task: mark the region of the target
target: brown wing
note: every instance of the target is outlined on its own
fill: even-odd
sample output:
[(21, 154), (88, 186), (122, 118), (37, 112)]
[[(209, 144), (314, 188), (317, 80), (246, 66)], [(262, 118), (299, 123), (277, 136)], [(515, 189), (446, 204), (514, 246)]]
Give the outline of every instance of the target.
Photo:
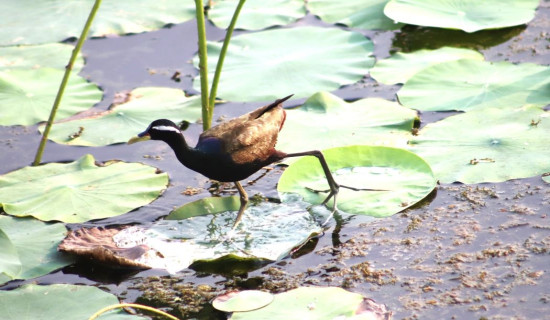
[(218, 125), (204, 132), (200, 136), (200, 140), (211, 137), (219, 139), (223, 142), (224, 152), (231, 154), (233, 160), (237, 163), (247, 163), (256, 160), (265, 160), (272, 153), (277, 140), (277, 136), (284, 122), (285, 117), (285, 113), (280, 102), (277, 106), (270, 105), (262, 107), (251, 112)]

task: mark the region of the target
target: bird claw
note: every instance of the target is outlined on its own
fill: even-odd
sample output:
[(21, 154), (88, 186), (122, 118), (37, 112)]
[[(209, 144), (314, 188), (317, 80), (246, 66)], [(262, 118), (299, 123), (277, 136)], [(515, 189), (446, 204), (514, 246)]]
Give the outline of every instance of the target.
[(391, 190), (383, 189), (378, 189), (364, 188), (360, 188), (354, 187), (343, 185), (339, 185), (339, 187), (344, 188), (355, 191), (389, 191)]
[[(330, 199), (334, 197), (334, 200), (332, 208), (330, 214), (321, 225), (322, 227), (326, 225), (334, 215), (334, 213), (338, 210), (337, 207), (336, 197), (338, 193), (339, 189), (339, 186), (337, 186), (336, 190), (332, 191), (330, 189), (325, 191), (321, 191), (305, 187), (309, 190), (313, 192), (330, 192), (328, 196), (325, 199), (325, 200), (319, 205), (324, 206), (330, 201)], [(310, 208), (314, 206), (312, 204), (312, 206)]]
[(316, 193), (325, 193), (331, 191), (330, 189), (323, 190), (319, 190), (311, 188), (306, 186), (305, 188), (309, 191)]

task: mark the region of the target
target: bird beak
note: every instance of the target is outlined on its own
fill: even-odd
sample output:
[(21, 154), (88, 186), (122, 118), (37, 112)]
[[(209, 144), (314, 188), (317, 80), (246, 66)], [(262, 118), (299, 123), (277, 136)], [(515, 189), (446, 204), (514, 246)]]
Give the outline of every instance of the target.
[(149, 134), (140, 134), (137, 136), (133, 137), (129, 140), (128, 140), (127, 144), (133, 144), (138, 142), (150, 140), (151, 138)]

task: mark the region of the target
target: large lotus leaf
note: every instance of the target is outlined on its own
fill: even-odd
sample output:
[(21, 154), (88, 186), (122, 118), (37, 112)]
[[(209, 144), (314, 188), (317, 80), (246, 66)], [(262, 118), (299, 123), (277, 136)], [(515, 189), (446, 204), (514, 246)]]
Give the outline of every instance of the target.
[[(173, 273), (185, 268), (197, 261), (214, 261), (227, 258), (276, 261), (288, 255), (290, 251), (306, 242), (310, 236), (319, 233), (323, 230), (307, 210), (309, 204), (301, 201), (278, 204), (266, 202), (248, 207), (237, 229), (232, 230), (237, 208), (234, 204), (239, 201), (233, 197), (221, 203), (214, 198), (208, 198), (189, 204), (177, 209), (164, 220), (158, 221), (149, 228), (128, 228), (115, 235), (115, 241), (119, 247), (132, 247), (143, 244), (158, 254), (148, 254), (140, 257), (139, 262), (154, 268), (161, 268)], [(214, 215), (210, 212), (224, 210)], [(212, 206), (207, 204), (213, 200)]]
[(400, 28), (402, 24), (397, 23), (385, 16), (383, 10), (388, 0), (349, 0), (345, 1), (331, 0), (308, 0), (307, 5), (312, 14), (319, 16), (322, 20), (331, 23), (337, 23), (346, 25), (350, 27), (362, 29), (377, 29), (388, 30)]
[(465, 59), (483, 60), (484, 58), (482, 54), (474, 50), (449, 47), (444, 47), (434, 50), (421, 50), (410, 53), (404, 53), (398, 52), (391, 57), (383, 60), (378, 61), (370, 71), (370, 75), (379, 82), (386, 84), (390, 84), (405, 83), (408, 79), (421, 70), (433, 65), (444, 62)]
[[(187, 97), (182, 90), (173, 88), (145, 87), (133, 90), (130, 94), (128, 101), (100, 114), (94, 114), (87, 117), (56, 123), (50, 132), (49, 139), (62, 144), (85, 146), (100, 146), (125, 142), (137, 133), (142, 131), (154, 120), (158, 118), (164, 118), (172, 120), (177, 123), (182, 120), (193, 122), (200, 118), (201, 110), (200, 96)], [(44, 125), (38, 129), (43, 133)]]
[(407, 142), (412, 136), (411, 132), (417, 113), (410, 109), (402, 107), (397, 103), (378, 98), (368, 98), (349, 103), (332, 94), (325, 92), (320, 92), (313, 95), (299, 108), (287, 110), (287, 115), (283, 129), (279, 135), (277, 148), (285, 152), (300, 152), (315, 149), (319, 150), (333, 147), (358, 144), (405, 146)]
[(506, 62), (489, 62), (466, 59), (441, 63), (422, 70), (409, 79), (398, 93), (399, 101), (405, 106), (424, 111), (468, 110), (485, 107), (517, 107), (527, 104), (533, 104), (543, 106), (550, 103), (550, 67), (526, 63), (517, 65)]
[[(0, 238), (0, 243), (3, 243), (0, 256), (4, 256), (9, 252), (16, 255), (11, 257), (11, 262), (19, 262), (15, 264), (9, 264), (7, 260), (0, 259), (0, 284), (7, 281), (15, 279), (29, 279), (44, 275), (69, 264), (73, 262), (70, 258), (57, 251), (57, 246), (64, 237), (67, 231), (63, 224), (59, 223), (45, 223), (36, 219), (26, 218), (17, 218), (6, 216), (0, 216), (0, 234), (4, 234), (8, 240)], [(7, 280), (3, 275), (7, 275)], [(17, 272), (11, 273), (16, 270), (17, 268)]]
[[(117, 297), (96, 287), (65, 284), (54, 284), (45, 286), (33, 284), (28, 284), (16, 289), (7, 291), (0, 291), (0, 308), (3, 320), (46, 320), (50, 319), (63, 320), (78, 320), (87, 319), (102, 308), (119, 303)], [(119, 309), (107, 312), (101, 315), (100, 319), (117, 320), (147, 319), (143, 317), (129, 315)]]
[(86, 155), (77, 161), (65, 164), (53, 163), (35, 167), (26, 167), (10, 173), (0, 176), (0, 204), (6, 213), (16, 216), (27, 216), (31, 215), (42, 220), (56, 220), (71, 223), (83, 222), (93, 219), (98, 219), (122, 214), (151, 202), (163, 191), (169, 180), (165, 173), (159, 174), (155, 168), (143, 164), (115, 162), (101, 166), (95, 166), (93, 155)]
[(424, 158), (431, 165), (437, 178), (446, 184), (458, 181), (465, 183), (499, 182), (511, 179), (522, 178), (539, 175), (547, 171), (550, 160), (550, 113), (532, 105), (521, 108), (489, 108), (452, 116), (438, 122), (429, 124), (420, 131), (419, 135), (410, 141), (410, 149)]
[[(62, 69), (44, 68), (37, 69), (13, 69), (0, 71), (0, 121), (0, 125), (30, 125), (47, 120), (64, 73)], [(76, 75), (71, 75), (68, 82), (65, 92), (57, 113), (57, 118), (64, 118), (92, 107), (95, 104), (101, 100), (102, 93), (97, 86)]]
[[(72, 45), (57, 43), (51, 43), (47, 44), (30, 46), (20, 46), (0, 47), (0, 69), (5, 68), (31, 68), (48, 67), (60, 69), (64, 69), (68, 62), (74, 48)], [(80, 54), (79, 54), (73, 66), (73, 72), (78, 73), (84, 64), (84, 60)]]
[[(74, 0), (70, 1), (60, 0), (37, 1), (31, 0), (2, 0), (0, 4), (0, 45), (31, 44), (54, 42), (58, 42), (68, 38), (80, 36), (83, 27), (95, 0)], [(117, 34), (138, 33), (158, 29), (168, 24), (180, 23), (193, 18), (195, 9), (194, 1), (166, 0), (146, 1), (119, 0), (115, 1), (103, 1), (90, 30), (90, 36), (103, 36), (109, 34)]]
[(485, 0), (481, 1), (477, 0), (390, 0), (383, 11), (390, 19), (409, 24), (444, 28), (461, 29), (467, 32), (473, 32), (484, 29), (503, 28), (528, 23), (534, 16), (540, 0)]
[[(21, 273), (22, 268), (22, 264), (18, 256), (17, 250), (15, 246), (6, 233), (0, 228), (0, 246), (3, 250), (0, 250), (0, 285), (17, 277), (17, 275)], [(0, 216), (0, 222), (2, 217)]]
[[(243, 29), (249, 29), (254, 30), (266, 28), (270, 26), (281, 25), (285, 25), (305, 16), (306, 12), (303, 0), (272, 0), (268, 1), (262, 0), (248, 0), (242, 8), (237, 21), (236, 28)], [(209, 19), (217, 26), (224, 29), (228, 27), (232, 18), (236, 7), (239, 1), (237, 0), (223, 0), (214, 2), (213, 6), (208, 12)]]
[[(305, 97), (322, 90), (334, 90), (343, 85), (351, 84), (363, 78), (375, 61), (372, 57), (373, 43), (360, 33), (331, 28), (309, 27), (270, 30), (254, 33), (241, 35), (232, 39), (229, 47), (219, 85), (218, 96), (227, 100), (242, 101), (269, 101), (293, 93), (296, 98)], [(209, 80), (213, 79), (213, 74), (222, 43), (208, 43)], [(200, 91), (200, 79), (195, 77), (194, 88)], [(198, 57), (194, 58), (194, 65), (198, 66)]]
[[(349, 146), (324, 150), (323, 153), (337, 183), (355, 188), (384, 190), (380, 191), (367, 190), (355, 191), (341, 187), (338, 196), (338, 209), (353, 214), (360, 214), (378, 217), (384, 217), (392, 215), (409, 207), (423, 199), (435, 188), (436, 180), (428, 164), (421, 158), (415, 154), (406, 150), (397, 148), (377, 146)], [(317, 159), (312, 157), (304, 157), (290, 165), (284, 172), (279, 181), (277, 188), (284, 200), (288, 193), (296, 193), (302, 195), (305, 201), (314, 204), (319, 204), (326, 198), (328, 186), (324, 173)], [(328, 205), (332, 205), (332, 199)]]
[(234, 312), (230, 320), (267, 319), (273, 320), (284, 319), (314, 319), (319, 320), (348, 319), (360, 312), (362, 308), (360, 307), (363, 300), (363, 296), (357, 293), (353, 293), (337, 287), (302, 287), (275, 295), (273, 302), (265, 307), (257, 310), (246, 312)]

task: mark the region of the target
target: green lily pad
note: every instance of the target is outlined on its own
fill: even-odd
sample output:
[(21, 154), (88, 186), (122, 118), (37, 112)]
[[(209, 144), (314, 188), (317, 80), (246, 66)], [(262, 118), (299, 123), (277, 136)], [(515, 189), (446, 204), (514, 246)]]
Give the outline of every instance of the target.
[[(122, 230), (114, 238), (116, 246), (128, 248), (144, 244), (156, 253), (139, 257), (139, 262), (153, 268), (161, 268), (173, 273), (186, 268), (196, 262), (215, 262), (228, 259), (240, 261), (253, 260), (276, 261), (288, 255), (290, 251), (306, 242), (312, 235), (321, 233), (322, 229), (307, 210), (309, 204), (301, 201), (284, 204), (277, 204), (266, 202), (248, 207), (238, 227), (234, 231), (232, 228), (236, 215), (234, 203), (230, 198), (226, 207), (217, 202), (217, 198), (206, 198), (177, 209), (164, 220), (158, 221), (147, 229), (133, 227)], [(209, 210), (202, 211), (209, 202), (213, 202)], [(209, 212), (223, 210), (215, 215)]]
[(268, 292), (256, 290), (246, 290), (237, 292), (233, 291), (217, 297), (212, 302), (212, 304), (215, 309), (226, 312), (239, 312), (255, 310), (263, 307), (271, 303), (274, 299), (274, 295)]
[[(74, 48), (72, 45), (57, 43), (50, 43), (48, 44), (29, 46), (20, 46), (0, 47), (0, 69), (13, 68), (32, 68), (49, 67), (64, 70), (68, 62)], [(84, 64), (84, 60), (80, 54), (79, 54), (73, 66), (73, 72), (78, 73)]]
[(390, 19), (409, 24), (443, 28), (461, 29), (467, 32), (473, 32), (484, 29), (491, 29), (508, 27), (528, 23), (534, 16), (539, 0), (485, 0), (483, 1), (473, 0), (390, 0), (383, 11)]
[[(101, 146), (125, 142), (148, 126), (153, 119), (162, 118), (169, 119), (177, 123), (182, 120), (193, 122), (200, 118), (201, 110), (201, 102), (199, 96), (186, 97), (185, 93), (181, 89), (153, 87), (136, 88), (129, 94), (129, 101), (113, 107), (109, 110), (100, 114), (93, 114), (87, 117), (56, 123), (50, 132), (49, 139), (61, 144), (85, 146)], [(44, 125), (38, 129), (43, 133)]]
[[(379, 146), (348, 146), (324, 150), (323, 153), (336, 181), (340, 184), (356, 188), (371, 189), (380, 189), (386, 191), (357, 191), (341, 188), (338, 197), (338, 208), (348, 213), (367, 215), (377, 217), (388, 217), (413, 205), (428, 195), (436, 187), (436, 180), (429, 165), (421, 158), (415, 154), (403, 149)], [(296, 193), (303, 196), (304, 200), (313, 204), (320, 204), (327, 196), (327, 192), (315, 192), (311, 190), (327, 190), (328, 186), (325, 176), (317, 159), (313, 157), (303, 157), (289, 166), (281, 176), (277, 188), (283, 200), (287, 197), (286, 193)]]
[(181, 220), (208, 214), (215, 214), (227, 211), (237, 211), (240, 207), (240, 200), (239, 196), (231, 196), (227, 197), (209, 197), (197, 200), (186, 204), (172, 211), (169, 215), (164, 218), (167, 220)]
[(231, 320), (266, 319), (274, 320), (283, 319), (318, 319), (316, 320), (346, 319), (355, 315), (361, 311), (360, 306), (364, 299), (362, 295), (344, 290), (345, 289), (334, 287), (302, 287), (275, 295), (274, 301), (265, 307), (254, 311), (246, 312), (236, 312), (232, 314)]
[(0, 253), (0, 284), (15, 279), (29, 279), (44, 275), (70, 264), (74, 261), (71, 258), (57, 251), (57, 246), (64, 237), (67, 231), (63, 224), (59, 223), (45, 223), (36, 219), (24, 218), (17, 218), (6, 216), (0, 216), (0, 242), (2, 249)]
[[(223, 200), (225, 206), (220, 203), (218, 196), (199, 200), (181, 207), (177, 209), (168, 216), (164, 222), (159, 222), (154, 229), (149, 229), (148, 232), (156, 232), (162, 237), (189, 239), (184, 245), (191, 248), (181, 252), (192, 261), (211, 261), (227, 256), (237, 257), (243, 259), (257, 259), (273, 261), (279, 260), (288, 255), (290, 251), (306, 242), (311, 236), (322, 232), (322, 228), (307, 210), (310, 204), (302, 201), (295, 201), (282, 204), (263, 202), (257, 205), (251, 205), (246, 209), (241, 222), (234, 231), (231, 231), (238, 210), (237, 197), (233, 197)], [(203, 210), (207, 206), (216, 209)], [(229, 234), (232, 241), (226, 241)], [(181, 220), (169, 221), (178, 218), (184, 218)], [(204, 205), (211, 201), (212, 205)]]
[[(360, 33), (331, 28), (309, 27), (270, 30), (242, 35), (233, 38), (229, 46), (219, 84), (218, 97), (233, 101), (269, 101), (294, 93), (295, 98), (305, 97), (322, 90), (334, 90), (344, 85), (351, 84), (362, 79), (374, 62), (372, 57), (373, 43)], [(217, 60), (222, 44), (209, 42), (208, 46), (209, 80), (212, 80)], [(200, 81), (198, 77), (194, 79), (194, 88), (200, 91)], [(194, 57), (194, 64), (198, 67), (198, 57)]]
[[(3, 107), (0, 111), (0, 125), (32, 125), (38, 122), (47, 120), (60, 84), (64, 71), (52, 68), (28, 69), (13, 69), (0, 71), (0, 103)], [(102, 99), (102, 93), (97, 86), (76, 75), (71, 75), (68, 82), (63, 98), (57, 113), (57, 118), (64, 118), (92, 107)]]
[(22, 265), (20, 260), (18, 256), (17, 250), (15, 246), (6, 233), (0, 228), (0, 245), (2, 249), (0, 252), (0, 285), (6, 282), (16, 278), (18, 274), (20, 274), (22, 269)]
[[(75, 320), (88, 319), (96, 312), (105, 307), (119, 303), (117, 297), (96, 287), (64, 284), (55, 284), (46, 286), (33, 284), (28, 284), (16, 289), (7, 291), (0, 291), (0, 309), (3, 311), (2, 320), (35, 320), (40, 319)], [(146, 319), (146, 318), (127, 314), (118, 308), (117, 310), (107, 312), (101, 315), (101, 319), (119, 320), (128, 319)]]
[(542, 176), (543, 181), (547, 182), (545, 183), (550, 183), (550, 172)]
[(397, 103), (378, 98), (368, 98), (349, 103), (338, 97), (326, 92), (320, 92), (313, 95), (299, 108), (287, 110), (287, 115), (284, 126), (278, 138), (277, 148), (286, 152), (300, 152), (315, 149), (319, 150), (339, 146), (359, 144), (364, 144), (398, 146), (406, 146), (407, 141), (412, 137), (411, 131), (417, 115), (415, 111), (402, 107)]
[(467, 111), (475, 108), (492, 107), (517, 107), (529, 104), (543, 106), (550, 103), (550, 67), (527, 63), (519, 64), (518, 65), (506, 62), (489, 62), (466, 59), (441, 63), (422, 70), (408, 80), (398, 93), (399, 101), (405, 106), (424, 111), (437, 111), (456, 110)]
[(350, 27), (362, 29), (376, 29), (387, 30), (398, 29), (404, 25), (397, 23), (385, 16), (383, 10), (388, 0), (350, 0), (346, 1), (328, 0), (308, 0), (307, 5), (312, 14), (320, 17), (324, 21), (331, 23), (337, 23), (346, 25)]
[(527, 106), (522, 108), (512, 109), (489, 108), (452, 116), (438, 122), (429, 124), (420, 131), (418, 136), (410, 141), (410, 150), (423, 157), (431, 166), (437, 178), (446, 184), (458, 181), (466, 183), (497, 182), (540, 175), (548, 170), (548, 165), (550, 161), (550, 134), (550, 113), (533, 106)]
[[(254, 30), (263, 29), (272, 26), (289, 24), (305, 16), (306, 12), (304, 2), (299, 0), (273, 0), (269, 1), (259, 0), (248, 0), (242, 8), (237, 21), (236, 28)], [(236, 7), (239, 1), (237, 0), (223, 0), (214, 2), (213, 6), (208, 12), (208, 17), (217, 27), (226, 29), (229, 25)]]
[(95, 165), (93, 156), (85, 155), (77, 161), (65, 164), (53, 163), (35, 167), (25, 167), (16, 171), (0, 176), (0, 204), (6, 213), (16, 216), (27, 216), (31, 215), (42, 220), (55, 220), (71, 223), (75, 223), (119, 215), (151, 202), (165, 189), (168, 182), (168, 177), (166, 173), (158, 174), (156, 168), (137, 163), (113, 162), (100, 167)]
[(482, 54), (474, 50), (449, 47), (444, 47), (434, 50), (421, 50), (410, 53), (403, 53), (399, 52), (386, 59), (378, 61), (370, 71), (370, 75), (379, 82), (390, 85), (400, 83), (405, 83), (408, 79), (421, 70), (433, 65), (444, 62), (465, 59), (483, 60), (484, 58)]
[[(31, 44), (58, 42), (71, 37), (79, 36), (95, 0), (77, 0), (73, 1), (55, 0), (44, 1), (22, 0), (6, 0), (0, 2), (0, 45)], [(139, 33), (158, 29), (168, 24), (180, 23), (194, 18), (195, 6), (193, 1), (166, 0), (150, 1), (116, 0), (118, 1), (103, 1), (98, 11), (90, 30), (90, 36), (96, 37), (111, 34)]]

